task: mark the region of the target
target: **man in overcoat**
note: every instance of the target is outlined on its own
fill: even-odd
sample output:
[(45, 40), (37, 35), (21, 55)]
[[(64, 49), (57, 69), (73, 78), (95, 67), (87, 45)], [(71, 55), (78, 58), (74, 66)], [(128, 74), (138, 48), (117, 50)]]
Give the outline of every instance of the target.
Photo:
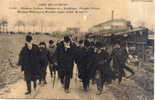
[(88, 90), (91, 77), (92, 74), (91, 74), (93, 67), (92, 69), (94, 61), (93, 56), (93, 52), (91, 48), (90, 47), (90, 42), (87, 40), (84, 41), (83, 55), (81, 55), (82, 57), (82, 59), (80, 63), (81, 65), (81, 70), (80, 68), (81, 73), (80, 71), (81, 78), (83, 85), (84, 90), (87, 92)]
[(95, 62), (96, 62), (95, 65), (95, 73), (96, 71), (95, 76), (97, 87), (97, 95), (100, 95), (102, 93), (103, 87), (104, 85), (105, 87), (105, 83), (110, 81), (110, 76), (111, 72), (112, 72), (109, 64), (110, 62), (110, 56), (107, 51), (106, 48), (107, 47), (100, 42), (97, 42), (96, 44), (96, 48), (95, 52), (96, 50), (95, 54), (96, 52), (95, 59), (96, 57)]
[(64, 36), (64, 40), (60, 42), (57, 46), (56, 51), (56, 55), (57, 61), (59, 68), (58, 67), (58, 72), (61, 82), (64, 86), (64, 91), (67, 93), (69, 93), (70, 79), (72, 78), (73, 74), (74, 58), (75, 45), (72, 42), (69, 36)]
[(49, 62), (48, 57), (48, 51), (46, 45), (46, 43), (44, 42), (40, 42), (39, 46), (40, 60), (40, 70), (41, 74), (40, 83), (47, 84), (46, 77), (47, 72), (48, 60)]
[(36, 83), (37, 79), (41, 78), (40, 77), (40, 73), (39, 68), (40, 68), (39, 59), (39, 49), (37, 45), (33, 44), (32, 39), (33, 41), (32, 36), (28, 35), (26, 37), (26, 41), (25, 45), (21, 50), (19, 56), (19, 60), (18, 65), (21, 65), (21, 69), (24, 73), (24, 77), (26, 82), (27, 88), (27, 92), (25, 93), (26, 95), (31, 94), (31, 82), (35, 83), (34, 84), (34, 88), (35, 90), (37, 85)]
[(119, 43), (116, 43), (113, 50), (111, 55), (113, 62), (113, 70), (115, 74), (115, 79), (118, 78), (118, 82), (120, 85), (121, 82), (123, 77), (125, 77), (125, 74), (124, 67), (126, 59), (125, 60), (126, 56), (125, 58), (124, 53), (122, 50), (122, 48), (121, 48)]
[(55, 77), (57, 68), (58, 68), (58, 66), (56, 58), (56, 45), (55, 45), (53, 40), (50, 40), (49, 42), (48, 53), (49, 67), (51, 78), (52, 80), (52, 77)]
[(83, 40), (80, 40), (77, 47), (76, 46), (75, 53), (75, 63), (77, 64), (78, 74), (79, 79), (82, 79), (82, 75), (81, 77), (82, 74), (82, 71), (83, 67), (82, 66), (84, 62), (82, 61), (85, 59), (84, 56), (84, 44)]

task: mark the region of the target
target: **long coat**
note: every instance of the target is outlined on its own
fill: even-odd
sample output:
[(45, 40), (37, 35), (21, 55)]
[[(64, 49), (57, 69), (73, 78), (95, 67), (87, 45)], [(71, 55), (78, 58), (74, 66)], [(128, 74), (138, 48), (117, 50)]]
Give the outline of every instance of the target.
[(78, 47), (80, 46), (76, 47), (75, 52), (75, 62), (77, 65), (78, 72), (78, 76), (81, 80), (82, 78), (83, 66), (85, 62), (84, 63), (85, 57), (84, 58), (85, 55), (85, 51), (84, 47)]
[(75, 55), (74, 57), (75, 46), (71, 41), (70, 44), (70, 49), (69, 47), (66, 51), (64, 44), (64, 41), (62, 41), (57, 45), (56, 52), (56, 57), (58, 64), (59, 68), (57, 69), (59, 70), (61, 75), (60, 76), (60, 77), (64, 75), (67, 75), (71, 77), (72, 79), (73, 71), (74, 59)]
[(84, 80), (86, 79), (89, 80), (92, 76), (92, 71), (93, 67), (92, 69), (94, 62), (94, 58), (93, 60), (94, 56), (93, 58), (93, 52), (91, 48), (83, 48), (83, 55), (81, 55), (82, 57), (80, 64), (81, 64), (81, 70), (80, 68), (81, 72), (80, 75), (81, 73), (81, 79), (85, 79)]
[(125, 64), (125, 63), (127, 59), (128, 55), (126, 50), (122, 48), (114, 48), (112, 52), (111, 56), (113, 60), (113, 67), (116, 71), (117, 70), (122, 66), (119, 65)]
[(124, 68), (126, 60), (127, 60), (128, 55), (126, 50), (122, 48), (114, 48), (111, 55), (112, 56), (113, 64), (113, 69), (116, 74), (116, 77), (122, 75), (120, 76), (125, 76)]
[(24, 71), (24, 76), (26, 81), (30, 81), (35, 80), (40, 78), (40, 71), (39, 67), (40, 69), (39, 58), (40, 60), (39, 50), (38, 46), (34, 44), (32, 44), (32, 48), (33, 49), (29, 50), (26, 44), (25, 45), (20, 52), (19, 56), (19, 60), (18, 64), (21, 65), (21, 70)]
[(56, 59), (56, 48), (54, 44), (53, 46), (49, 46), (48, 51), (48, 59), (51, 64), (53, 64), (57, 62)]
[(49, 59), (48, 61), (48, 50), (45, 48), (40, 48), (40, 53), (39, 51), (40, 55), (39, 53), (40, 57), (40, 63), (41, 67), (47, 67)]
[(107, 81), (108, 79), (109, 81), (112, 76), (111, 74), (112, 72), (110, 65), (110, 56), (107, 51), (103, 50), (99, 53), (96, 53), (95, 58), (96, 58), (95, 61), (96, 62), (95, 67), (95, 72), (97, 72), (97, 71), (101, 74), (101, 78), (102, 78)]

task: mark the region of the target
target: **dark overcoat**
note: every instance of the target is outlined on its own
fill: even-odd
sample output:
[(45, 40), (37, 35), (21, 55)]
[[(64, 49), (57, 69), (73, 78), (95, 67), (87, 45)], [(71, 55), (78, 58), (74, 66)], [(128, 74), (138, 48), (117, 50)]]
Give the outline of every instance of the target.
[(19, 60), (18, 64), (21, 65), (21, 70), (24, 71), (24, 76), (26, 81), (30, 81), (35, 80), (40, 78), (40, 71), (39, 67), (40, 69), (39, 58), (40, 58), (39, 53), (39, 49), (37, 45), (33, 44), (32, 43), (32, 48), (33, 49), (29, 50), (26, 44), (25, 45), (20, 52), (19, 56)]
[(84, 48), (83, 51), (84, 49), (83, 54), (81, 61), (81, 78), (85, 80), (85, 79), (89, 80), (91, 78), (92, 74), (92, 69), (94, 61), (93, 57), (93, 53), (92, 49), (88, 48)]
[(56, 48), (53, 44), (53, 46), (49, 46), (48, 51), (48, 59), (51, 64), (53, 64), (57, 62), (56, 59)]
[(101, 76), (101, 78), (102, 78), (107, 81), (108, 80), (110, 80), (112, 76), (111, 74), (112, 72), (110, 65), (110, 56), (107, 51), (103, 50), (99, 53), (96, 53), (95, 58), (96, 58), (95, 61), (96, 62), (95, 67), (95, 72), (98, 72), (96, 71), (100, 72)]
[(114, 71), (116, 75), (115, 74), (116, 77), (122, 75), (120, 76), (125, 76), (124, 68), (126, 60), (127, 60), (127, 55), (128, 57), (127, 52), (125, 49), (121, 48), (114, 48), (111, 55), (113, 62), (113, 71)]
[(40, 48), (39, 52), (40, 58), (40, 63), (41, 67), (47, 67), (49, 59), (48, 61), (48, 50), (45, 48)]
[(78, 47), (80, 46), (76, 47), (75, 52), (75, 62), (77, 65), (78, 72), (78, 76), (81, 80), (82, 79), (82, 75), (81, 77), (82, 74), (83, 66), (84, 66), (84, 62), (85, 58), (84, 59), (85, 54), (85, 50), (84, 47)]
[(75, 46), (71, 41), (70, 46), (70, 48), (66, 49), (65, 50), (64, 41), (62, 41), (57, 45), (56, 52), (56, 57), (58, 64), (59, 68), (57, 69), (60, 71), (61, 75), (59, 76), (67, 75), (71, 77), (72, 77), (73, 73), (74, 59), (75, 57), (74, 52), (75, 54), (74, 50), (75, 52)]

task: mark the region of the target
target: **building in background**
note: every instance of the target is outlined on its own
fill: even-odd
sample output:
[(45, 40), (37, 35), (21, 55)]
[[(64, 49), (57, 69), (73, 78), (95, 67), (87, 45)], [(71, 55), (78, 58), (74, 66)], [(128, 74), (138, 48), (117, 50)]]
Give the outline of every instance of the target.
[(131, 27), (133, 26), (129, 23), (131, 22), (124, 19), (112, 19), (114, 20), (107, 21), (104, 23), (99, 24), (94, 26), (89, 29), (89, 33), (85, 36), (88, 38), (93, 38), (94, 40), (98, 40), (103, 41), (103, 43), (108, 45), (112, 45), (118, 42), (121, 43), (125, 43), (129, 48), (130, 49), (134, 48), (134, 52), (132, 52), (132, 55), (136, 55), (142, 59), (144, 61), (146, 61), (146, 50), (148, 42), (148, 29), (144, 27)]
[(80, 32), (80, 28), (76, 27), (68, 27), (67, 29), (66, 27), (66, 32), (70, 34), (79, 34)]

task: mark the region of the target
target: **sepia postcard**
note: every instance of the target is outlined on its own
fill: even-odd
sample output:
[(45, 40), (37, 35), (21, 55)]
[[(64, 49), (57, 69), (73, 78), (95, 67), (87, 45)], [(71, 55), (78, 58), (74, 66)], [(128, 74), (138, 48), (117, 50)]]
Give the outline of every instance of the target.
[(155, 0), (0, 0), (0, 99), (40, 99), (63, 100), (154, 100), (154, 52), (155, 18)]

